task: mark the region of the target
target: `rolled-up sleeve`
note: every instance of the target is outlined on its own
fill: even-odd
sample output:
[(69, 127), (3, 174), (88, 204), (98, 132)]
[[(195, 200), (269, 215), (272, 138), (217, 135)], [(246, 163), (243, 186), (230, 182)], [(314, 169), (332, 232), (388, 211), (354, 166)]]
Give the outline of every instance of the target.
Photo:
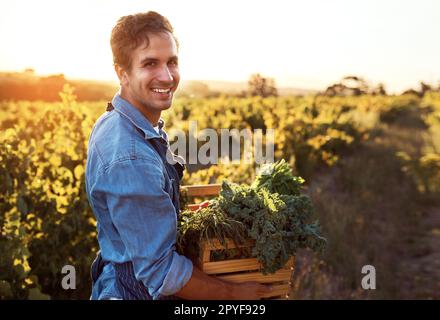
[(112, 222), (120, 237), (129, 260), (132, 261), (136, 279), (143, 282), (153, 299), (157, 299), (161, 295), (171, 295), (179, 291), (189, 280), (192, 274), (193, 268), (192, 262), (187, 258), (177, 253), (175, 249), (177, 222), (175, 209), (169, 195), (164, 189), (165, 182), (162, 170), (162, 164), (158, 160), (137, 158), (120, 161), (113, 164), (98, 177), (95, 187), (95, 191), (99, 190), (105, 198)]

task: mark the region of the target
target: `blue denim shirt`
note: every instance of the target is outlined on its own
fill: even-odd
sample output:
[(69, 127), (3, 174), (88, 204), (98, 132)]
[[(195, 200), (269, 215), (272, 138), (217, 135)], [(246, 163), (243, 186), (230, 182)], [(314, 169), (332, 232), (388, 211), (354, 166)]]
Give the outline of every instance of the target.
[(104, 299), (110, 297), (123, 298), (124, 294), (118, 290), (114, 265), (130, 262), (137, 281), (141, 281), (153, 299), (157, 299), (161, 296), (169, 296), (179, 291), (191, 277), (193, 266), (191, 261), (175, 251), (177, 228), (177, 210), (170, 195), (173, 185), (169, 180), (160, 154), (152, 145), (153, 139), (165, 145), (165, 150), (169, 151), (169, 144), (166, 133), (162, 130), (163, 120), (159, 121), (160, 135), (156, 132), (151, 124), (138, 109), (116, 94), (112, 101), (114, 109), (103, 114), (94, 125), (89, 141), (86, 171), (86, 188), (88, 199), (97, 220), (98, 240), (103, 260), (109, 261), (92, 289), (92, 299)]

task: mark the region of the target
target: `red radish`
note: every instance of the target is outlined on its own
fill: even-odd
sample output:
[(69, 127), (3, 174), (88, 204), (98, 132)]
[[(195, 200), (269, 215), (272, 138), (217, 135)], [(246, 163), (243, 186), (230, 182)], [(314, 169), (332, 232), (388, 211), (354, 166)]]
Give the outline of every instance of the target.
[(209, 200), (207, 200), (203, 201), (203, 202), (199, 204), (199, 208), (205, 208), (209, 206), (210, 202)]

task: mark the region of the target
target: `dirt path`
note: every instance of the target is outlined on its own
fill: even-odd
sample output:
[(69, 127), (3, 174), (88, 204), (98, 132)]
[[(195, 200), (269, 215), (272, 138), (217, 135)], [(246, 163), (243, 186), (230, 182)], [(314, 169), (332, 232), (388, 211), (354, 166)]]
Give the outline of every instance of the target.
[(430, 207), (421, 211), (420, 222), (408, 237), (408, 251), (405, 259), (401, 262), (399, 275), (401, 280), (400, 285), (401, 285), (400, 292), (403, 299), (440, 299), (440, 207)]
[[(370, 143), (342, 161), (340, 166), (328, 169), (315, 176), (308, 189), (329, 238), (328, 253), (322, 262), (313, 262), (311, 256), (305, 255), (298, 256), (294, 299), (440, 299), (440, 208), (417, 200), (416, 192), (410, 178), (401, 169), (401, 165), (396, 156), (397, 151), (403, 150), (413, 155), (417, 155), (423, 145), (421, 130), (390, 127), (377, 141)], [(378, 290), (368, 292), (360, 288), (361, 266), (369, 262), (377, 268), (378, 276)]]

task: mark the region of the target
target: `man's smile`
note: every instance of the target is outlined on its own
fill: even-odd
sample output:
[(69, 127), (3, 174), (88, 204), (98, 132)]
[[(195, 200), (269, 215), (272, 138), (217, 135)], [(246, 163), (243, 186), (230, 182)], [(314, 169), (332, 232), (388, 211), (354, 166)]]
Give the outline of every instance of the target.
[(153, 92), (167, 94), (171, 93), (172, 89), (173, 88), (153, 88), (151, 89)]

